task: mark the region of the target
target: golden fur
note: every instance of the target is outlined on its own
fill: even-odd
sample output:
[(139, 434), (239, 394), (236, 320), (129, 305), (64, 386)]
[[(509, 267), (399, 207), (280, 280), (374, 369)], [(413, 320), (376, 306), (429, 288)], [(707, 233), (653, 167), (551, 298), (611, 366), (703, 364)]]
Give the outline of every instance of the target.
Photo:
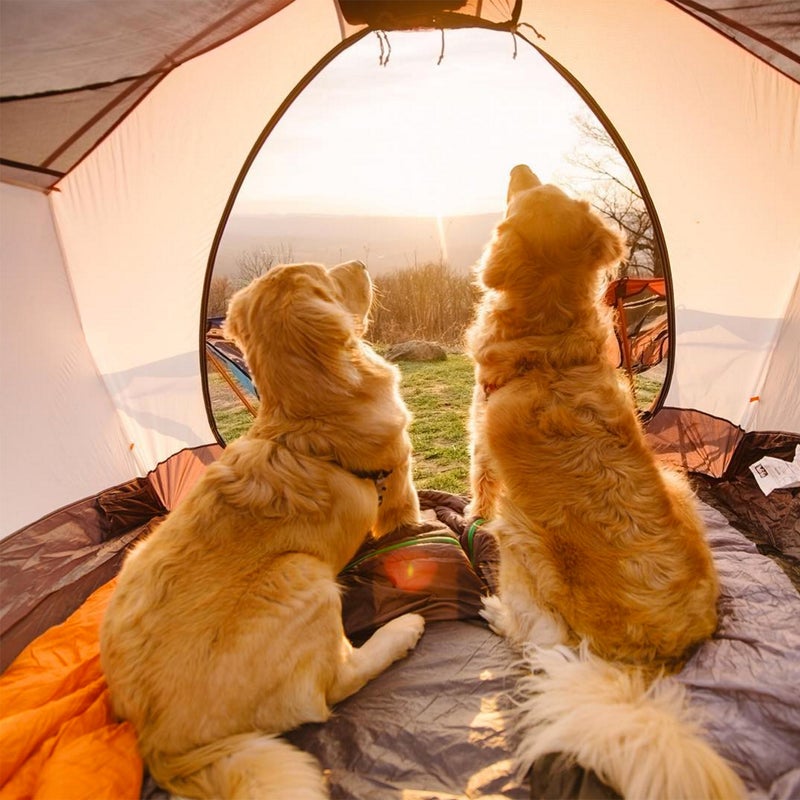
[(190, 797), (326, 798), (327, 794), (317, 762), (276, 736), (302, 723), (327, 720), (331, 706), (357, 690), (414, 647), (425, 626), (422, 617), (410, 613), (383, 626), (362, 648), (354, 649), (344, 635), (336, 577), (370, 531), (378, 537), (400, 525), (419, 522), (419, 502), (411, 480), (410, 418), (398, 392), (399, 372), (374, 353), (361, 339), (372, 298), (372, 285), (363, 263), (350, 262), (328, 270), (315, 264), (278, 266), (235, 295), (231, 302), (224, 332), (242, 347), (261, 396), (260, 410), (249, 432), (231, 444), (157, 530), (127, 557), (101, 630), (102, 661), (117, 715), (134, 723), (145, 763), (161, 786)]
[[(471, 411), (471, 513), (489, 519), (500, 548), (498, 596), (486, 600), (485, 615), (495, 629), (520, 647), (584, 643), (596, 656), (652, 678), (660, 671), (678, 669), (693, 647), (715, 632), (718, 580), (692, 493), (684, 478), (660, 465), (647, 447), (627, 382), (608, 360), (606, 344), (613, 333), (610, 315), (600, 300), (607, 270), (626, 255), (624, 239), (582, 201), (570, 198), (555, 186), (542, 184), (526, 165), (512, 169), (506, 215), (496, 228), (477, 272), (484, 295), (466, 339), (475, 365), (476, 382)], [(665, 786), (656, 782), (647, 786), (658, 796)]]

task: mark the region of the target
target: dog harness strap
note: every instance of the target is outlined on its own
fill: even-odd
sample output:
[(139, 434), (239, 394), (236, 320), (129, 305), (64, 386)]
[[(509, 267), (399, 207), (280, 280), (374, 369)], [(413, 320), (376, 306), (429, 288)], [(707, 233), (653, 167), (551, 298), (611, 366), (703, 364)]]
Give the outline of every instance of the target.
[(352, 470), (351, 473), (359, 478), (373, 481), (378, 495), (378, 506), (382, 506), (383, 497), (387, 489), (385, 482), (387, 477), (392, 474), (392, 470), (364, 471), (360, 471)]
[(362, 471), (355, 470), (351, 470), (352, 474), (359, 478), (372, 480), (377, 483), (386, 479), (391, 474), (393, 470)]

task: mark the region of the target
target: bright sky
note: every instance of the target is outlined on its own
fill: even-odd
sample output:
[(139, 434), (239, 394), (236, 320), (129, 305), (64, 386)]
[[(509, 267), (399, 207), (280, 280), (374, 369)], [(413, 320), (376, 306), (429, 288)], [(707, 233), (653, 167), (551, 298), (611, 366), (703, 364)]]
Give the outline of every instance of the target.
[(376, 35), (369, 35), (338, 56), (298, 97), (266, 141), (240, 191), (234, 213), (310, 213), (442, 216), (499, 211), (504, 205), (508, 173), (516, 163), (528, 163), (544, 182), (555, 178), (579, 140), (570, 120), (586, 107), (574, 91), (527, 42), (518, 39), (516, 60), (511, 34), (469, 28), (445, 31), (445, 55), (440, 65), (441, 32), (389, 32), (391, 51), (388, 66), (379, 65), (380, 43)]

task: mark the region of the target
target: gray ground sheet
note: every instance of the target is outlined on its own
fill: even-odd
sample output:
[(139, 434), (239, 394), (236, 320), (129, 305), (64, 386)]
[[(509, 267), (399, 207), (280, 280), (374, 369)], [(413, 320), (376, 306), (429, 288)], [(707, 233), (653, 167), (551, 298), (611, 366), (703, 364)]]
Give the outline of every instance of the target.
[[(339, 706), (325, 725), (307, 725), (287, 735), (291, 741), (316, 756), (328, 774), (333, 800), (451, 800), (455, 798), (612, 798), (617, 795), (578, 767), (565, 768), (554, 758), (542, 759), (520, 783), (514, 776), (513, 757), (514, 741), (508, 712), (519, 668), (514, 652), (479, 619), (431, 621), (415, 651)], [(678, 677), (691, 690), (692, 702), (705, 711), (707, 735), (719, 751), (734, 764), (754, 800), (787, 800), (800, 798), (800, 596), (780, 567), (726, 521), (717, 510), (701, 505), (721, 582), (719, 631), (695, 653)], [(159, 797), (151, 782), (145, 785), (145, 797)]]

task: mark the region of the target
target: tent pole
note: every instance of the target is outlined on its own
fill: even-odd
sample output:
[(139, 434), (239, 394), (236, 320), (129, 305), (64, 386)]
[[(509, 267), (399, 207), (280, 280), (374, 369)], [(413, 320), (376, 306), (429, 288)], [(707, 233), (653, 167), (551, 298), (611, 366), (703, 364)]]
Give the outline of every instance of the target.
[(224, 366), (213, 352), (207, 346), (206, 351), (207, 358), (212, 365), (226, 381), (236, 395), (241, 401), (249, 413), (255, 418), (257, 410), (238, 384), (232, 377)]
[(623, 363), (629, 377), (633, 379), (631, 352), (631, 348), (627, 328), (627, 318), (624, 305), (624, 300), (621, 294), (617, 298), (616, 306), (617, 316), (617, 321), (622, 347)]

